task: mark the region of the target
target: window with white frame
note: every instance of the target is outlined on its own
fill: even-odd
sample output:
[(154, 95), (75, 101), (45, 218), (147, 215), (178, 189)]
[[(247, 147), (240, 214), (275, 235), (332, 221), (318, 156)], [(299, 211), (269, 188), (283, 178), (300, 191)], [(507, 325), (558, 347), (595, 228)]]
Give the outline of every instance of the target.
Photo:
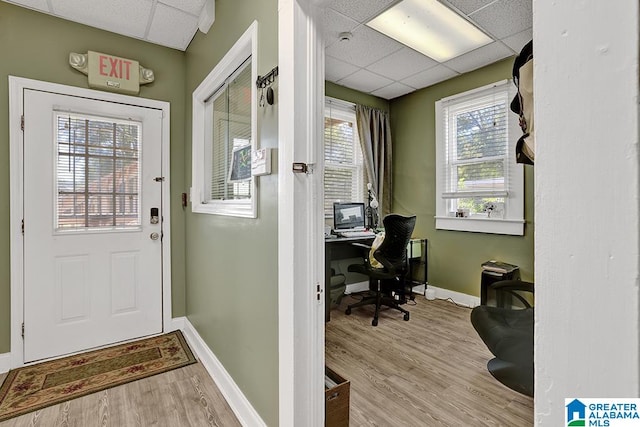
[(251, 152), (256, 149), (257, 109), (255, 82), (257, 78), (256, 64), (257, 36), (257, 23), (255, 21), (193, 93), (193, 169), (191, 194), (192, 208), (193, 212), (256, 218), (256, 208), (255, 185), (251, 172)]
[(343, 101), (327, 98), (325, 107), (324, 134), (324, 154), (325, 160), (324, 183), (324, 209), (326, 219), (333, 216), (333, 202), (364, 202), (364, 173), (363, 160), (357, 128), (354, 105)]
[(511, 84), (507, 80), (436, 101), (436, 184), (437, 188), (436, 203), (436, 228), (440, 229), (518, 235), (524, 235), (524, 189), (522, 165), (516, 164), (514, 146), (521, 132), (518, 123), (518, 116), (509, 111), (509, 103), (515, 93)]

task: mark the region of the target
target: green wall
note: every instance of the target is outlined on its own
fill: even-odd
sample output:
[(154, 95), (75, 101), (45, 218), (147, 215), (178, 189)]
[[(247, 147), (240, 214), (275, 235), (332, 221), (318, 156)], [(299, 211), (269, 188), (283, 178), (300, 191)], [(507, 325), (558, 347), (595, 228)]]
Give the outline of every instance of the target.
[[(187, 298), (186, 303), (187, 317), (265, 422), (272, 427), (278, 425), (278, 239), (277, 218), (278, 210), (277, 149), (272, 152), (272, 175), (258, 177), (258, 219), (247, 219), (205, 214), (187, 213)], [(216, 20), (208, 34), (198, 33), (186, 52), (187, 79), (186, 90), (187, 101), (185, 166), (187, 182), (191, 182), (191, 94), (254, 20), (258, 20), (258, 75), (264, 75), (278, 64), (277, 42), (278, 38), (277, 0), (216, 0)], [(258, 131), (257, 142), (260, 146), (277, 148), (278, 128), (278, 88), (275, 84), (276, 105), (258, 108)]]
[(331, 97), (358, 104), (365, 105), (385, 111), (389, 111), (390, 105), (386, 99), (381, 98), (352, 89), (327, 81), (325, 81), (325, 95)]
[(393, 178), (394, 188), (393, 211), (400, 213), (410, 213), (418, 215), (414, 236), (429, 239), (428, 251), (429, 283), (434, 286), (478, 296), (482, 262), (491, 259), (499, 259), (519, 266), (524, 280), (533, 280), (534, 266), (533, 172), (530, 166), (525, 166), (525, 217), (526, 223), (524, 236), (512, 236), (440, 230), (435, 230), (435, 102), (439, 99), (511, 77), (512, 59), (508, 59), (391, 101), (390, 113), (393, 143)]
[(184, 114), (185, 100), (183, 83), (185, 78), (184, 53), (56, 18), (48, 15), (0, 2), (0, 51), (2, 55), (0, 62), (0, 169), (0, 285), (0, 354), (10, 352), (10, 240), (9, 183), (8, 79), (9, 75), (87, 88), (87, 77), (68, 66), (69, 52), (85, 53), (88, 49), (137, 60), (144, 66), (154, 70), (156, 78), (154, 83), (141, 87), (140, 96), (171, 102), (171, 193), (172, 243), (172, 275), (173, 317), (185, 315), (185, 256), (184, 213), (181, 207), (180, 193), (185, 192), (184, 173)]

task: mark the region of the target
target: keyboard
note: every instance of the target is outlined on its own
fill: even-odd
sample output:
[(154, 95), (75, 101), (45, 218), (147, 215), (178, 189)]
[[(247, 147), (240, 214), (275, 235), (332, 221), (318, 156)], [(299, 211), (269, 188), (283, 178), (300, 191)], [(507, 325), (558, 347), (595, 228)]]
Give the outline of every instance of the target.
[(359, 237), (375, 237), (376, 234), (372, 231), (369, 231), (363, 230), (361, 231), (349, 231), (339, 232), (338, 234), (342, 237), (348, 238)]

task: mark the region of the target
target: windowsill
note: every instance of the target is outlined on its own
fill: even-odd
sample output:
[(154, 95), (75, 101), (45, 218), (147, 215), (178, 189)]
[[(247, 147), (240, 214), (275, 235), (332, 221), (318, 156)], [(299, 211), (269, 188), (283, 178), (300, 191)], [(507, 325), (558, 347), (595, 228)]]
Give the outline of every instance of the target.
[(436, 216), (436, 229), (485, 233), (523, 236), (525, 220), (486, 218), (460, 218), (444, 216)]
[(192, 212), (197, 213), (218, 215), (251, 218), (256, 218), (256, 207), (252, 200), (243, 202), (237, 201), (216, 201), (205, 204), (201, 203), (192, 203)]

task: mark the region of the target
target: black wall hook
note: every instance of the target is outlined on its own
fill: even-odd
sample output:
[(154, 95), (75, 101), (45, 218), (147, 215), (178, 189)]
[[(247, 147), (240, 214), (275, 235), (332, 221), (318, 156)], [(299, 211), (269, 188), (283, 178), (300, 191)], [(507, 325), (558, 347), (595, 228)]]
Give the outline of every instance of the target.
[(264, 106), (264, 89), (267, 88), (266, 100), (269, 105), (274, 105), (274, 91), (270, 86), (275, 80), (278, 75), (278, 65), (269, 72), (269, 73), (264, 76), (258, 76), (256, 83), (257, 88), (261, 89), (260, 104), (261, 107)]
[(274, 67), (269, 73), (264, 76), (258, 76), (256, 83), (257, 88), (265, 88), (273, 83), (278, 75), (278, 66)]

